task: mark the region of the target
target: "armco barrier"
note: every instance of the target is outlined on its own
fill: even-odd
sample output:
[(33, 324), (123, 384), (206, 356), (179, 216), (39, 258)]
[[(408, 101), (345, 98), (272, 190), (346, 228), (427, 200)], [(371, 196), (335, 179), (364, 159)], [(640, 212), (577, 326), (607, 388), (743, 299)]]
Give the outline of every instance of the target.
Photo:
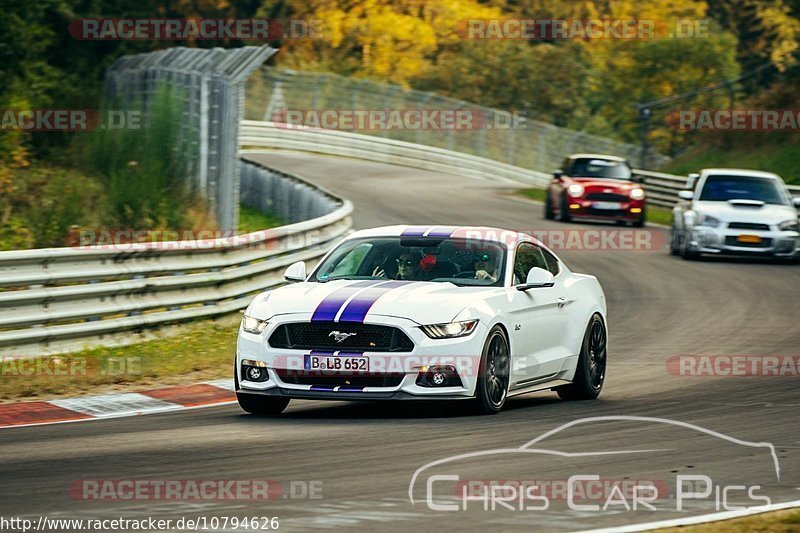
[[(131, 331), (150, 329), (186, 320), (224, 315), (247, 307), (254, 294), (283, 283), (283, 271), (290, 264), (298, 260), (317, 261), (338, 239), (350, 232), (352, 204), (294, 177), (249, 163), (242, 163), (248, 191), (259, 191), (260, 200), (295, 203), (288, 211), (307, 214), (311, 218), (280, 227), (224, 239), (42, 249), (0, 252), (0, 352), (4, 355), (39, 354), (77, 349), (87, 345), (105, 344), (118, 337), (130, 337)], [(287, 193), (278, 200), (269, 194)]]
[[(335, 130), (307, 128), (259, 121), (246, 120), (242, 122), (240, 133), (240, 143), (246, 152), (252, 150), (277, 149), (348, 157), (370, 161), (395, 164), (421, 169), (459, 175), (495, 179), (507, 179), (539, 187), (545, 186), (551, 178), (549, 174), (530, 170), (471, 155), (418, 144), (373, 136)], [(667, 207), (673, 206), (677, 201), (677, 192), (685, 188), (688, 177), (643, 170), (633, 170), (646, 179), (644, 185), (650, 204)], [(800, 186), (788, 187), (792, 194), (800, 196)]]

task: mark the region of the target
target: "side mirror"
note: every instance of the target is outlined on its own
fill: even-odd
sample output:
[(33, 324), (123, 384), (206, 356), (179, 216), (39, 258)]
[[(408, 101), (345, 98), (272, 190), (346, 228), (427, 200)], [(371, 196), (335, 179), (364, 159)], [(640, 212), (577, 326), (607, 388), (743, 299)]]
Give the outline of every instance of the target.
[(299, 261), (292, 264), (287, 268), (285, 272), (284, 277), (286, 281), (295, 282), (300, 282), (305, 281), (307, 275), (305, 261)]
[(800, 209), (800, 197), (793, 197), (792, 200), (793, 205), (797, 208)]
[(690, 190), (681, 190), (677, 193), (679, 198), (685, 200), (690, 201), (694, 198), (694, 193)]
[(533, 267), (529, 272), (525, 283), (517, 286), (517, 290), (523, 291), (527, 291), (528, 289), (550, 287), (554, 286), (554, 275), (550, 272), (544, 269), (537, 267)]
[(553, 174), (554, 178), (560, 180), (563, 176), (563, 170), (559, 169), (555, 170), (554, 169)]
[(697, 180), (700, 176), (700, 174), (698, 173), (689, 173), (688, 176), (686, 184), (686, 189), (690, 190), (694, 190)]

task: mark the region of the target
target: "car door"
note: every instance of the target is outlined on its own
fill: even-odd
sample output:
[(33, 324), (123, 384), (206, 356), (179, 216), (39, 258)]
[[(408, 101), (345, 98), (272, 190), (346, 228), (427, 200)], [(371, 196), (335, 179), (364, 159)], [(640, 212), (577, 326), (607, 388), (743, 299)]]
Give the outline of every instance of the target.
[(524, 291), (517, 290), (515, 286), (524, 283), (530, 269), (534, 267), (548, 269), (548, 265), (541, 248), (533, 243), (523, 242), (518, 245), (515, 251), (512, 285), (509, 289), (510, 312), (509, 321), (512, 357), (511, 387), (521, 387), (546, 379), (559, 371), (566, 352), (563, 343), (566, 316), (562, 309), (564, 288), (563, 283), (564, 276), (556, 276), (554, 287), (535, 288)]

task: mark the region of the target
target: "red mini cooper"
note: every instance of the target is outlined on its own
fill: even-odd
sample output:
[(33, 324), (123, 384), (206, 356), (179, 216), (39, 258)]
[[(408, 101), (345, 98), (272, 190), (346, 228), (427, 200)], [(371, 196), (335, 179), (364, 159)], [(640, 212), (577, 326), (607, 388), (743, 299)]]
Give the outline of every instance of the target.
[(620, 224), (631, 223), (639, 228), (644, 225), (646, 212), (645, 192), (641, 185), (642, 178), (634, 175), (627, 160), (614, 156), (591, 154), (575, 154), (566, 158), (562, 169), (556, 170), (547, 190), (545, 202), (545, 218), (569, 221), (574, 218), (613, 220)]

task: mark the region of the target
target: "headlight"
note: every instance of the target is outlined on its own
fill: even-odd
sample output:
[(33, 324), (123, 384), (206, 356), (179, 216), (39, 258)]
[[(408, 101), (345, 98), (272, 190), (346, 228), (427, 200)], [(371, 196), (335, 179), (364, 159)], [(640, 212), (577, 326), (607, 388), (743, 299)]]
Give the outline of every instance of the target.
[(262, 334), (268, 324), (268, 320), (260, 320), (250, 316), (244, 314), (242, 321), (242, 326), (243, 330), (249, 333), (258, 334)]
[(583, 195), (584, 192), (584, 188), (579, 184), (572, 184), (568, 186), (568, 191), (571, 196), (579, 196)]
[(780, 223), (778, 226), (779, 230), (784, 231), (800, 231), (800, 222), (796, 219), (791, 219)]
[(429, 325), (421, 326), (420, 328), (429, 338), (436, 339), (453, 338), (466, 336), (472, 333), (478, 324), (478, 319), (468, 321)]
[(639, 188), (635, 188), (630, 191), (629, 195), (631, 199), (638, 200), (643, 199), (645, 196), (645, 192), (643, 189)]
[(717, 227), (720, 225), (720, 220), (714, 217), (707, 215), (699, 214), (696, 225), (700, 226)]

